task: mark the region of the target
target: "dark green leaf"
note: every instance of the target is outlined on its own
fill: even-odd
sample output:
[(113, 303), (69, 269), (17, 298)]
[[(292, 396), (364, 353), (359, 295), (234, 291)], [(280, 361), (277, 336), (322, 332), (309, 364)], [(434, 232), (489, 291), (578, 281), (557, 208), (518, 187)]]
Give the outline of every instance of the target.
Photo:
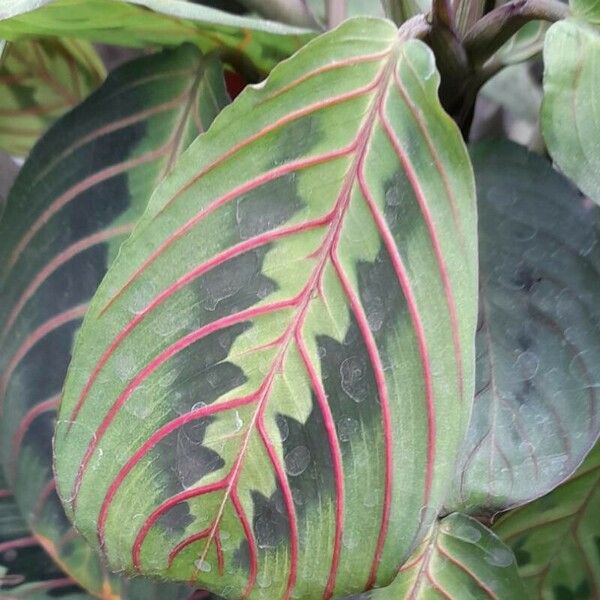
[(56, 409), (70, 355), (72, 341), (89, 300), (136, 219), (141, 215), (155, 186), (168, 174), (181, 153), (212, 120), (227, 101), (220, 64), (214, 59), (205, 58), (191, 45), (130, 62), (112, 73), (104, 85), (75, 110), (59, 121), (33, 150), (11, 191), (0, 227), (0, 353), (1, 453), (5, 469), (17, 500), (36, 536), (67, 572), (95, 595), (116, 593), (124, 598), (156, 599), (178, 599), (180, 590), (155, 588), (145, 581), (127, 583), (108, 575), (90, 547), (78, 536), (65, 516), (55, 490), (51, 462), (51, 445)]
[(399, 32), (389, 21), (354, 19), (314, 41), (274, 70), (264, 85), (247, 88), (179, 162), (178, 167), (154, 195), (148, 209), (99, 290), (78, 339), (65, 390), (56, 442), (60, 491), (82, 533), (104, 551), (112, 567), (186, 581), (193, 578), (226, 597), (278, 599), (338, 596), (389, 582), (431, 526), (446, 493), (472, 402), (476, 300), (476, 210), (471, 166), (459, 130), (440, 106), (434, 56), (423, 43), (405, 37), (425, 19), (416, 19)]
[(598, 210), (542, 158), (506, 141), (476, 145), (472, 150), (479, 200), (480, 267), (480, 314), (477, 341), (477, 378), (475, 402), (463, 463), (450, 506), (473, 512), (493, 512), (531, 500), (548, 492), (572, 474), (599, 437), (598, 392), (600, 385), (600, 251), (597, 226)]
[(23, 519), (11, 493), (8, 489), (4, 479), (0, 474), (0, 599), (5, 600), (16, 600), (20, 598), (31, 600), (45, 600), (50, 598), (49, 594), (60, 593), (65, 600), (79, 600), (90, 599), (87, 595), (79, 594), (73, 582), (61, 572), (31, 534), (27, 525)]
[(515, 551), (520, 574), (527, 586), (527, 597), (579, 600), (600, 598), (600, 494), (600, 446), (596, 446), (571, 480), (537, 501), (511, 512), (499, 519), (493, 530)]

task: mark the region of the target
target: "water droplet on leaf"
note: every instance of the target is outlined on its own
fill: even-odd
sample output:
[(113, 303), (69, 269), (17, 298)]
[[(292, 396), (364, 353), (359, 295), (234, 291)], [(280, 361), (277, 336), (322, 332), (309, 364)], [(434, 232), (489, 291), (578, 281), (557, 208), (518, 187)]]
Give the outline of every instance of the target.
[(305, 446), (297, 446), (288, 453), (285, 457), (285, 465), (287, 473), (292, 476), (297, 476), (303, 473), (309, 466), (311, 458), (309, 449)]

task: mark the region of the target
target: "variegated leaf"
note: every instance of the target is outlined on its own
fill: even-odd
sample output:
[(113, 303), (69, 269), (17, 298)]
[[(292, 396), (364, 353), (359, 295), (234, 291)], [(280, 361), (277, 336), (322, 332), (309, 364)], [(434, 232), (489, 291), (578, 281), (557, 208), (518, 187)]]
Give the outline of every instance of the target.
[(472, 150), (479, 200), (480, 267), (480, 314), (477, 338), (477, 382), (474, 409), (459, 474), (449, 504), (451, 508), (489, 514), (532, 500), (550, 491), (575, 471), (600, 435), (598, 387), (600, 382), (600, 248), (597, 224), (599, 211), (590, 201), (581, 197), (571, 183), (553, 169), (548, 161), (513, 143), (497, 141), (477, 145)]
[(218, 49), (230, 54), (245, 54), (259, 71), (267, 71), (278, 62), (292, 53), (315, 34), (306, 29), (293, 27), (256, 18), (242, 17), (204, 6), (181, 0), (17, 0), (15, 5), (6, 9), (0, 3), (0, 38), (11, 40), (34, 36), (56, 36), (62, 39), (72, 37), (125, 46), (140, 47), (177, 45), (187, 41), (196, 44), (204, 51)]
[(549, 494), (532, 503), (510, 512), (498, 520), (494, 530), (514, 551), (521, 576), (525, 582), (528, 597), (546, 600), (565, 599), (594, 599), (600, 597), (600, 501), (600, 446), (596, 446), (574, 476), (567, 482)]
[(276, 68), (262, 86), (247, 88), (180, 160), (177, 168), (160, 189), (96, 295), (78, 339), (64, 394), (56, 440), (58, 488), (78, 528), (102, 550), (113, 568), (199, 583), (227, 598), (336, 597), (388, 583), (431, 526), (446, 493), (472, 401), (477, 266), (474, 188), (471, 165), (458, 129), (441, 107), (437, 95), (439, 80), (431, 51), (419, 41), (406, 39), (425, 22), (418, 18), (398, 31), (390, 22), (360, 17), (319, 38)]
[(87, 42), (72, 40), (41, 39), (33, 41), (23, 41), (10, 43), (0, 69), (0, 148), (13, 155), (25, 156), (33, 145), (57, 118), (78, 104), (103, 81), (105, 74), (103, 65), (92, 46)]
[(495, 534), (473, 518), (459, 513), (453, 513), (435, 524), (429, 535), (402, 568), (394, 583), (388, 587), (371, 593), (367, 600), (464, 600), (468, 598), (475, 600), (523, 600), (527, 597), (516, 567), (515, 555)]
[(154, 187), (168, 174), (182, 151), (207, 127), (227, 101), (220, 64), (214, 59), (204, 58), (197, 49), (190, 45), (130, 62), (113, 72), (105, 84), (81, 105), (57, 123), (33, 150), (11, 191), (0, 227), (0, 404), (2, 414), (0, 426), (1, 455), (7, 477), (22, 510), (36, 536), (64, 569), (94, 594), (112, 598), (113, 593), (124, 598), (175, 598), (188, 595), (187, 590), (165, 589), (142, 581), (131, 583), (109, 575), (92, 550), (69, 524), (56, 493), (52, 471), (51, 444), (57, 407), (70, 356), (73, 337), (80, 324), (88, 302), (123, 241), (146, 206)]
[(32, 535), (15, 502), (12, 494), (0, 473), (0, 599), (5, 600), (17, 600), (21, 598), (29, 600), (48, 600), (57, 593), (66, 600), (91, 600), (87, 595), (79, 594), (77, 587), (72, 580), (61, 572)]

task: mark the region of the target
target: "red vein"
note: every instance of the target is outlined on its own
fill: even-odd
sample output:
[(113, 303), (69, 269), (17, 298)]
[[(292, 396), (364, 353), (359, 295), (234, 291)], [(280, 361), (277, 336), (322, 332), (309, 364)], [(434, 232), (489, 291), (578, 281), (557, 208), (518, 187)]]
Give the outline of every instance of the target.
[[(82, 390), (69, 418), (71, 423), (76, 420), (89, 394), (91, 388), (105, 365), (113, 353), (144, 318), (177, 291), (209, 270), (236, 256), (269, 243), (287, 235), (315, 228), (326, 224), (331, 214), (322, 218), (274, 231), (270, 231), (240, 243), (203, 263), (185, 275), (158, 295), (120, 331), (107, 348), (92, 371)], [(195, 224), (190, 221), (166, 240), (136, 272), (119, 292), (109, 302), (101, 311), (105, 311), (128, 286), (132, 283), (139, 273), (163, 251)], [(314, 164), (336, 157), (345, 155), (347, 150), (333, 152), (317, 158)], [(235, 199), (236, 195), (227, 194), (216, 201), (221, 204), (225, 202), (224, 198)], [(192, 221), (201, 220), (197, 215)]]
[(174, 243), (180, 239), (194, 227), (208, 216), (223, 206), (245, 194), (263, 185), (288, 174), (304, 170), (349, 154), (352, 150), (352, 146), (309, 158), (304, 158), (279, 166), (244, 183), (223, 195), (204, 208), (161, 243), (131, 276), (118, 292), (116, 292), (100, 311), (98, 315), (102, 316), (112, 305), (139, 277), (150, 265)]
[(56, 104), (37, 105), (26, 107), (20, 107), (16, 109), (0, 109), (0, 117), (19, 117), (23, 115), (34, 115), (41, 116), (65, 109), (64, 105), (61, 103), (54, 103)]
[(130, 224), (124, 224), (101, 231), (87, 237), (79, 240), (58, 254), (39, 271), (32, 279), (18, 300), (8, 316), (0, 336), (0, 340), (4, 338), (11, 329), (20, 313), (27, 302), (47, 279), (58, 269), (77, 255), (89, 249), (98, 244), (106, 241), (112, 238), (127, 234), (131, 232), (133, 226)]
[(492, 589), (482, 580), (465, 565), (459, 561), (446, 551), (438, 541), (436, 541), (436, 548), (441, 555), (456, 566), (473, 580), (488, 596), (494, 600), (499, 600)]
[(76, 585), (75, 581), (69, 577), (66, 577), (50, 580), (28, 585), (26, 590), (18, 591), (10, 590), (10, 596), (5, 596), (0, 592), (0, 600), (14, 600), (14, 598), (26, 598), (32, 593), (47, 590), (52, 590)]
[(107, 430), (115, 417), (137, 387), (165, 362), (192, 344), (213, 333), (243, 322), (248, 321), (261, 315), (268, 314), (281, 310), (292, 308), (296, 305), (297, 299), (293, 299), (256, 306), (241, 312), (233, 314), (212, 322), (190, 333), (174, 343), (157, 356), (134, 377), (114, 402), (90, 441), (77, 473), (72, 490), (72, 509), (75, 510), (76, 501), (80, 486), (89, 462)]
[[(375, 583), (388, 531), (392, 498), (393, 472), (392, 431), (390, 406), (385, 376), (377, 347), (362, 305), (340, 263), (338, 256), (332, 251), (331, 259), (343, 289), (350, 302), (351, 308), (356, 320), (373, 369), (382, 415), (382, 427), (384, 439), (385, 465), (384, 492), (381, 521), (374, 555), (366, 587), (368, 589), (372, 588)], [(362, 166), (358, 166), (360, 174)]]
[(12, 497), (13, 493), (9, 490), (3, 489), (1, 490), (0, 491), (0, 499)]
[(295, 80), (281, 87), (260, 101), (260, 105), (268, 102), (297, 87), (301, 84), (319, 75), (349, 67), (385, 59), (389, 54), (389, 49), (381, 52), (360, 56), (355, 56), (333, 62), (316, 68), (304, 74)]
[(402, 165), (413, 190), (423, 218), (427, 228), (436, 260), (444, 291), (450, 319), (459, 391), (459, 397), (464, 401), (464, 377), (462, 359), (462, 350), (460, 341), (457, 310), (448, 270), (431, 212), (428, 205), (427, 199), (419, 181), (416, 171), (384, 112), (380, 111), (380, 119), (383, 127)]
[(31, 547), (38, 545), (38, 541), (35, 537), (31, 536), (8, 541), (6, 542), (0, 543), (0, 553), (2, 553), (13, 550)]
[(106, 135), (125, 128), (170, 110), (177, 108), (186, 97), (188, 93), (184, 93), (173, 99), (122, 118), (102, 126), (79, 139), (59, 156), (61, 160), (79, 148)]
[(19, 347), (8, 364), (0, 379), (0, 414), (2, 413), (4, 398), (8, 385), (14, 371), (20, 362), (28, 353), (31, 349), (45, 337), (54, 331), (68, 323), (82, 318), (87, 310), (87, 305), (82, 304), (76, 306), (56, 315), (38, 327), (28, 335)]
[(46, 209), (34, 222), (16, 245), (7, 262), (6, 271), (10, 270), (15, 265), (23, 251), (43, 226), (65, 206), (82, 193), (95, 186), (124, 172), (161, 157), (168, 151), (168, 147), (162, 147), (142, 155), (105, 168), (87, 177), (62, 194), (49, 205)]
[(31, 524), (32, 528), (35, 526), (41, 515), (43, 509), (50, 496), (56, 489), (56, 483), (54, 477), (47, 482), (47, 483), (41, 491), (37, 499), (36, 504), (32, 513), (31, 518)]
[[(61, 153), (53, 157), (51, 161), (46, 165), (44, 169), (40, 169), (31, 185), (36, 185), (44, 177), (56, 166), (56, 164), (82, 146), (103, 136), (136, 123), (159, 113), (176, 107), (169, 106), (174, 100), (142, 111), (100, 127), (75, 142)], [(131, 88), (135, 88), (143, 85), (147, 83), (178, 76), (190, 76), (196, 69), (188, 69), (178, 72), (172, 71), (168, 73), (157, 74), (147, 77), (138, 80), (117, 90), (117, 92), (106, 97), (105, 100), (116, 102), (119, 95), (125, 94)], [(185, 95), (185, 93), (177, 98), (178, 103)]]
[[(200, 532), (192, 535), (191, 535), (180, 542), (170, 553), (168, 559), (168, 567), (171, 567), (176, 557), (185, 549), (191, 545), (206, 538), (210, 532), (210, 527)], [(217, 555), (217, 565), (219, 574), (222, 575), (224, 570), (224, 560), (220, 536), (218, 533), (215, 537), (215, 543)]]
[(399, 284), (406, 301), (408, 311), (415, 333), (424, 382), (428, 433), (427, 454), (427, 463), (425, 476), (424, 497), (424, 504), (428, 505), (431, 488), (436, 451), (436, 416), (431, 361), (427, 344), (427, 338), (416, 298), (405, 266), (392, 234), (377, 206), (366, 181), (364, 171), (362, 168), (359, 173), (359, 183), (361, 191), (383, 241)]
[(277, 480), (281, 489), (284, 504), (288, 518), (290, 546), (290, 567), (285, 595), (286, 600), (290, 597), (296, 582), (297, 576), (298, 544), (298, 533), (297, 518), (292, 490), (284, 470), (266, 430), (264, 419), (264, 412), (267, 405), (266, 398), (270, 389), (269, 385), (269, 389), (265, 391), (265, 398), (260, 400), (257, 422), (257, 428), (260, 437), (267, 452), (271, 464), (275, 472)]
[(249, 595), (255, 584), (257, 569), (257, 550), (253, 534), (248, 520), (240, 501), (236, 490), (234, 489), (231, 493), (231, 500), (238, 517), (244, 531), (245, 536), (248, 541), (249, 547), (249, 555), (250, 567), (247, 585), (242, 595), (242, 600), (245, 600)]
[[(423, 118), (418, 108), (406, 92), (405, 88), (400, 80), (397, 70), (394, 74), (395, 86), (411, 113), (425, 141), (436, 168), (441, 178), (450, 206), (453, 218), (454, 224), (461, 237), (461, 241), (464, 241), (463, 237), (462, 226), (458, 210), (456, 197), (449, 180), (447, 172), (441, 160), (438, 152), (434, 144), (429, 131), (425, 125)], [(409, 68), (413, 69), (409, 62)], [(419, 76), (415, 77), (419, 80)]]
[[(178, 504), (205, 494), (224, 490), (224, 497), (213, 523), (201, 560), (203, 560), (217, 531), (227, 500), (231, 500), (243, 524), (243, 511), (237, 495), (237, 485), (252, 430), (256, 426), (274, 467), (286, 501), (291, 535), (291, 551), (289, 575), (285, 598), (290, 598), (295, 583), (296, 573), (296, 551), (297, 537), (295, 513), (289, 483), (265, 430), (263, 416), (274, 378), (281, 371), (291, 341), (296, 340), (303, 325), (315, 289), (319, 288), (324, 269), (335, 250), (359, 165), (364, 158), (373, 126), (385, 97), (387, 82), (394, 63), (390, 60), (374, 82), (367, 89), (379, 88), (375, 101), (351, 148), (356, 155), (355, 161), (346, 176), (336, 201), (333, 213), (335, 217), (330, 225), (329, 231), (320, 246), (319, 259), (307, 284), (296, 299), (289, 301), (298, 310), (282, 339), (281, 348), (257, 393), (257, 408), (234, 465), (226, 477), (217, 482), (182, 492), (168, 499), (155, 509), (138, 532), (132, 551), (132, 559), (135, 567), (139, 570), (141, 547), (146, 536), (161, 515)], [(103, 504), (98, 524), (99, 539), (103, 548), (103, 534), (109, 506), (116, 491), (126, 475), (146, 452), (148, 447), (147, 441), (119, 474), (112, 484)], [(139, 383), (171, 354), (187, 342), (188, 335), (155, 359), (135, 377), (110, 410), (108, 417)], [(250, 548), (250, 574), (244, 598), (253, 587), (256, 573), (256, 551), (249, 522), (244, 525)], [(99, 437), (107, 425), (106, 418), (98, 430)], [(81, 483), (84, 468), (75, 480)], [(214, 328), (216, 322), (200, 329)], [(88, 449), (97, 442), (92, 440)], [(189, 335), (198, 335), (200, 330)], [(234, 315), (224, 319), (235, 319)]]
[(226, 410), (238, 408), (254, 401), (258, 392), (255, 392), (247, 396), (218, 404), (211, 404), (192, 411), (181, 416), (164, 425), (149, 438), (144, 443), (130, 458), (111, 483), (103, 500), (99, 515), (97, 529), (98, 540), (101, 547), (105, 547), (104, 530), (110, 506), (120, 487), (128, 475), (144, 456), (160, 442), (170, 434), (186, 424)]
[(40, 416), (48, 412), (55, 411), (58, 405), (60, 396), (54, 396), (32, 407), (24, 416), (16, 430), (13, 436), (10, 458), (9, 459), (9, 472), (12, 482), (16, 480), (17, 459), (19, 454), (24, 437), (34, 421)]
[(331, 564), (323, 599), (328, 600), (333, 596), (340, 558), (343, 529), (344, 503), (344, 482), (342, 456), (334, 420), (323, 385), (310, 359), (305, 343), (300, 335), (296, 333), (296, 344), (310, 380), (312, 389), (315, 393), (323, 420), (323, 424), (325, 429), (331, 454), (335, 486), (335, 524), (334, 543)]
[[(374, 89), (376, 84), (372, 83), (356, 90), (337, 96), (325, 101), (318, 102), (293, 112), (278, 120), (233, 147), (199, 172), (183, 186), (168, 200), (155, 217), (159, 215), (179, 197), (200, 179), (221, 165), (238, 152), (250, 144), (297, 119), (307, 116), (317, 111), (337, 105), (349, 100), (363, 96)], [(230, 192), (227, 197), (232, 193), (236, 197), (280, 176), (319, 164), (331, 160), (334, 156), (326, 154), (320, 157), (312, 158), (305, 158), (287, 164), (261, 175)], [(230, 200), (223, 197), (210, 205), (182, 227), (172, 238), (168, 238), (143, 264), (127, 283), (123, 289), (118, 292), (100, 312), (101, 315), (114, 301), (156, 258), (164, 250), (206, 216)], [(336, 151), (342, 156), (351, 152), (352, 147)]]

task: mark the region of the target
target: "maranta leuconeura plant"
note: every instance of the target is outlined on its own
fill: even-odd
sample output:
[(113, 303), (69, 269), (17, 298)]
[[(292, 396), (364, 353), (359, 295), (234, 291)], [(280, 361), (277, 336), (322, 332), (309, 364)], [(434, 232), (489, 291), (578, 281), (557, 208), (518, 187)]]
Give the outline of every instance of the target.
[(520, 0), (492, 3), (475, 0), (205, 0), (5, 0), (0, 8), (0, 195), (0, 599), (241, 600), (594, 599), (600, 595), (598, 460), (600, 359), (600, 251), (598, 240), (600, 93), (600, 16), (591, 0)]

